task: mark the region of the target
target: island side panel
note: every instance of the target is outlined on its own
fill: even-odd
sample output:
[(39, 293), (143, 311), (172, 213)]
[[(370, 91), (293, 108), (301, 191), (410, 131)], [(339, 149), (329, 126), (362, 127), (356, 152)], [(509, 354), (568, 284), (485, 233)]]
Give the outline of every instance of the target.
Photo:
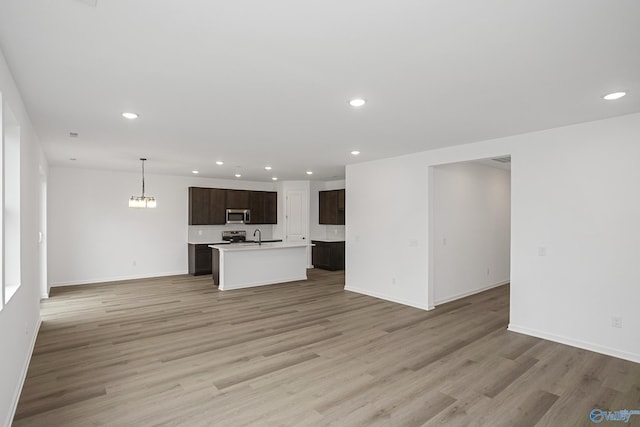
[(236, 289), (302, 280), (307, 280), (307, 271), (306, 246), (299, 247), (279, 248), (256, 250), (226, 251), (221, 258), (221, 270), (224, 277), (222, 285), (218, 289), (225, 290)]

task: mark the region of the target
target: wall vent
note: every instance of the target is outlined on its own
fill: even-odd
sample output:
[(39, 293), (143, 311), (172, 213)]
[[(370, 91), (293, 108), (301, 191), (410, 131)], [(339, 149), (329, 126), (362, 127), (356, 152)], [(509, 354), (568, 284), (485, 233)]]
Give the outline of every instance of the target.
[(505, 157), (493, 158), (491, 160), (502, 163), (510, 163), (511, 161), (511, 157), (509, 156), (503, 156)]
[(97, 7), (97, 1), (99, 0), (77, 0), (81, 3), (83, 3), (91, 7)]

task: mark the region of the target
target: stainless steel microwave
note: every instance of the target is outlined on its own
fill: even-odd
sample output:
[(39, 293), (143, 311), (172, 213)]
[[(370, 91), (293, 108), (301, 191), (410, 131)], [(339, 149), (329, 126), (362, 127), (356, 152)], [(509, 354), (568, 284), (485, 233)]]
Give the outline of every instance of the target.
[(226, 224), (247, 224), (251, 222), (251, 217), (249, 209), (226, 209)]

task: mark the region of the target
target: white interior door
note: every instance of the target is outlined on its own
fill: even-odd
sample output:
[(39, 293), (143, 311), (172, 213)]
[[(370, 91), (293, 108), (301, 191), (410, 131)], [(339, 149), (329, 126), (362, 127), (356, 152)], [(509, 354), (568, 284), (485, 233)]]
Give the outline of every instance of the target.
[(308, 217), (307, 196), (306, 191), (300, 190), (289, 190), (286, 194), (286, 241), (295, 242), (299, 242), (307, 240)]

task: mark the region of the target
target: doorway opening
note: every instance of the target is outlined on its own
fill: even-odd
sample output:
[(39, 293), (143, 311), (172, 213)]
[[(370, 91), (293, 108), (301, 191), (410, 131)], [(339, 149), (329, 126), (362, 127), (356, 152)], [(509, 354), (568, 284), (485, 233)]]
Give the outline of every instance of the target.
[(511, 156), (502, 156), (493, 158), (431, 166), (430, 217), (431, 261), (430, 265), (431, 291), (431, 303), (435, 306), (509, 283), (510, 279), (511, 213)]
[(40, 210), (40, 229), (38, 237), (39, 244), (40, 270), (40, 282), (41, 298), (46, 300), (49, 296), (49, 292), (47, 270), (47, 243), (46, 239), (47, 233), (47, 180), (46, 175), (42, 166), (40, 166), (41, 191)]

